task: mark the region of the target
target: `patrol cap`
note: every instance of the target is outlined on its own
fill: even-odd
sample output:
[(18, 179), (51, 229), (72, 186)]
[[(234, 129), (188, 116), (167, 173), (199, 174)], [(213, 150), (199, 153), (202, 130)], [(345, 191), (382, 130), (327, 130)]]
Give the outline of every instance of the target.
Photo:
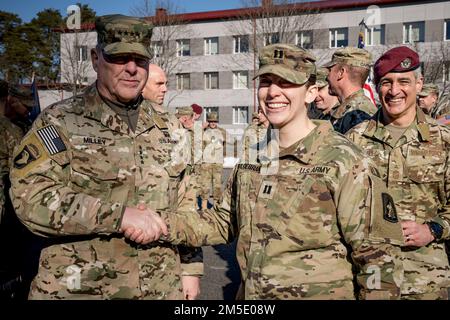
[(220, 121), (218, 119), (218, 113), (214, 111), (212, 111), (208, 113), (206, 118), (207, 118), (208, 123), (209, 122), (216, 122)]
[(253, 112), (252, 115), (252, 120), (257, 119), (259, 119), (259, 113), (257, 112)]
[(389, 50), (382, 55), (376, 62), (374, 66), (374, 81), (376, 85), (382, 77), (388, 73), (393, 72), (401, 73), (411, 71), (417, 69), (420, 65), (420, 61), (419, 57), (417, 53), (411, 49), (405, 46), (400, 46)]
[(333, 53), (331, 61), (324, 65), (325, 68), (330, 68), (336, 64), (340, 63), (356, 67), (361, 67), (365, 68), (370, 69), (372, 62), (372, 57), (371, 53), (366, 50), (358, 48), (352, 47), (347, 47), (338, 49)]
[(8, 94), (13, 97), (19, 99), (21, 103), (30, 108), (34, 107), (34, 96), (32, 91), (31, 88), (23, 86), (24, 85), (11, 85), (8, 90)]
[(152, 34), (152, 25), (144, 20), (138, 18), (116, 14), (97, 17), (95, 22), (95, 26), (97, 33), (97, 43), (107, 55), (130, 54), (134, 53), (150, 59), (152, 57), (148, 49), (149, 47)]
[(199, 105), (194, 103), (194, 104), (191, 105), (191, 107), (194, 113), (199, 114), (201, 114), (203, 112), (203, 108)]
[(317, 68), (316, 84), (317, 84), (319, 88), (322, 88), (328, 85), (327, 79), (326, 81), (329, 71), (328, 69), (324, 67), (319, 67), (321, 68)]
[(432, 93), (435, 93), (438, 97), (439, 93), (439, 89), (437, 85), (436, 84), (428, 83), (429, 84), (424, 84), (422, 88), (422, 91), (417, 94), (420, 97), (426, 97)]
[(272, 44), (262, 48), (259, 55), (259, 69), (254, 78), (254, 79), (264, 74), (274, 74), (292, 83), (301, 85), (307, 82), (311, 75), (316, 75), (316, 68), (315, 64), (316, 58), (308, 51), (295, 45), (287, 44)]
[(192, 116), (194, 113), (191, 107), (190, 106), (186, 106), (184, 107), (180, 107), (177, 109), (176, 116), (182, 116), (186, 115), (188, 116)]

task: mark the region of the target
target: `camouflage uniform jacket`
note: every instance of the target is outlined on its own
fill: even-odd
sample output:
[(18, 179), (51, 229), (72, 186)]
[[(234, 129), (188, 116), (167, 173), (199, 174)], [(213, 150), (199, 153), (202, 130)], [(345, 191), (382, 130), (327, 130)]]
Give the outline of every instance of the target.
[[(362, 148), (369, 157), (373, 159), (379, 172), (396, 204), (399, 217), (403, 220), (411, 220), (421, 224), (429, 220), (433, 220), (444, 226), (443, 239), (450, 239), (450, 159), (449, 155), (450, 141), (450, 129), (437, 125), (434, 120), (424, 114), (421, 109), (417, 108), (417, 122), (407, 129), (395, 145), (388, 131), (381, 122), (381, 109), (370, 120), (366, 121), (354, 128), (347, 134), (349, 138)], [(450, 269), (442, 240), (438, 242), (434, 241), (426, 246), (418, 248), (407, 247), (402, 250), (402, 258), (404, 270), (404, 280), (401, 287), (403, 295), (423, 294), (439, 292), (443, 288), (450, 287)]]
[[(140, 113), (135, 133), (111, 108), (104, 103), (97, 91), (94, 85), (74, 99), (62, 101), (45, 109), (16, 150), (11, 174), (13, 203), (17, 214), (24, 224), (34, 233), (51, 238), (52, 244), (41, 252), (39, 271), (32, 284), (30, 299), (112, 299), (116, 298), (159, 299), (174, 299), (182, 297), (180, 278), (182, 272), (177, 247), (159, 243), (143, 246), (128, 241), (118, 232), (125, 207), (135, 207), (140, 203), (164, 211), (178, 206), (178, 191), (186, 165), (171, 156), (171, 151), (181, 146), (171, 136), (167, 125), (166, 120), (151, 111), (149, 103), (145, 101), (140, 105)], [(196, 214), (194, 198), (189, 200), (184, 208), (192, 214)]]
[[(266, 137), (267, 129), (263, 124), (257, 123), (259, 124), (252, 124), (248, 126), (245, 130), (243, 134), (242, 141), (243, 141), (242, 150), (243, 154), (240, 156), (241, 162), (247, 163), (251, 161), (252, 163), (256, 159), (258, 151), (262, 148), (264, 144), (263, 141)], [(253, 158), (253, 161), (249, 160)]]
[(346, 98), (340, 105), (337, 109), (332, 110), (330, 120), (335, 130), (343, 134), (356, 125), (370, 118), (377, 110), (377, 109), (372, 102), (364, 93), (363, 89), (360, 89)]
[[(380, 189), (376, 177), (368, 176), (368, 163), (358, 148), (333, 130), (329, 122), (316, 121), (317, 127), (306, 137), (295, 146), (284, 150), (270, 162), (266, 156), (257, 164), (238, 164), (229, 180), (221, 202), (212, 209), (202, 211), (200, 217), (196, 216), (161, 214), (169, 226), (170, 235), (168, 241), (188, 243), (194, 245), (217, 244), (237, 237), (237, 257), (245, 287), (245, 299), (354, 299), (352, 264), (348, 261), (346, 243), (353, 248), (351, 255), (359, 269), (358, 282), (362, 287), (361, 296), (369, 298), (394, 298), (400, 293), (396, 283), (401, 275), (401, 270), (397, 268), (392, 257), (399, 251), (398, 247), (386, 243), (386, 239), (391, 236), (401, 240), (400, 224), (383, 221)], [(380, 290), (370, 290), (368, 278), (375, 268), (381, 275)]]
[(213, 129), (208, 127), (203, 132), (203, 155), (202, 162), (205, 163), (223, 165), (224, 159), (226, 155), (226, 131), (222, 128), (218, 127)]
[(0, 217), (0, 223), (4, 214), (5, 196), (5, 180), (8, 179), (9, 174), (10, 162), (13, 152), (15, 146), (19, 144), (21, 139), (23, 136), (23, 131), (19, 127), (15, 125), (7, 118), (1, 115), (0, 116), (0, 135), (1, 133), (0, 142), (0, 168), (1, 172), (0, 183), (0, 210), (1, 208)]

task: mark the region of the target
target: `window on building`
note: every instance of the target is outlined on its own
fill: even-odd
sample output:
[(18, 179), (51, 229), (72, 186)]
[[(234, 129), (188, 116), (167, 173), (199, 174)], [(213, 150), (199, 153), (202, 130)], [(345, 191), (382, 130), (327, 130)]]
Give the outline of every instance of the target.
[(443, 65), (443, 82), (450, 82), (450, 61), (445, 61)]
[(245, 36), (234, 36), (233, 39), (233, 52), (234, 54), (241, 53), (248, 53), (249, 51), (249, 38), (246, 34)]
[(248, 71), (237, 71), (233, 72), (233, 89), (247, 89), (248, 87)]
[(176, 40), (177, 50), (177, 56), (179, 57), (186, 56), (190, 56), (190, 41), (191, 40), (187, 39)]
[(296, 45), (306, 49), (311, 49), (313, 46), (313, 35), (312, 31), (301, 31), (296, 34)]
[(189, 90), (190, 88), (190, 74), (188, 73), (179, 73), (181, 74), (176, 74), (176, 80), (177, 90)]
[(403, 24), (403, 42), (404, 44), (408, 43), (412, 44), (416, 42), (424, 42), (425, 29), (425, 25), (423, 21), (421, 22), (417, 22), (407, 23)]
[(218, 37), (215, 37), (211, 38), (205, 38), (204, 41), (204, 49), (205, 55), (214, 55), (218, 54)]
[(206, 115), (211, 112), (217, 112), (218, 116), (219, 114), (219, 107), (206, 107), (204, 108), (203, 117), (203, 121), (206, 122)]
[(338, 28), (334, 29), (330, 29), (330, 48), (336, 48), (348, 46), (348, 28)]
[(445, 20), (444, 25), (444, 40), (446, 41), (450, 41), (450, 18), (449, 20)]
[(79, 62), (83, 62), (88, 60), (88, 51), (87, 46), (75, 46), (75, 50), (76, 60)]
[(381, 25), (376, 27), (374, 26), (366, 28), (365, 29), (365, 45), (367, 46), (384, 45), (385, 43), (385, 25)]
[(246, 106), (239, 106), (237, 107), (233, 107), (233, 124), (247, 124), (248, 122), (248, 107)]
[(264, 43), (265, 47), (267, 45), (278, 43), (280, 42), (279, 35), (279, 33), (269, 33), (264, 35)]
[(163, 53), (163, 45), (161, 41), (157, 41), (152, 43), (153, 56), (154, 58), (161, 57)]
[(205, 89), (218, 89), (218, 72), (210, 72), (204, 74)]

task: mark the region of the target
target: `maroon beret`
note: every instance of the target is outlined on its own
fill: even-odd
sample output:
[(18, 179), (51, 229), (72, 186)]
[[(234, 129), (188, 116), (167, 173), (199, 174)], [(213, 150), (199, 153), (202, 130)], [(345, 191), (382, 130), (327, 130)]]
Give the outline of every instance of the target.
[(199, 114), (201, 114), (203, 110), (203, 108), (199, 105), (194, 103), (194, 104), (191, 105), (191, 107), (194, 112), (194, 113)]
[(382, 55), (376, 62), (374, 66), (374, 81), (376, 85), (382, 77), (388, 73), (393, 72), (406, 72), (411, 71), (416, 69), (420, 66), (420, 62), (418, 54), (416, 52), (405, 46), (400, 46), (389, 50)]

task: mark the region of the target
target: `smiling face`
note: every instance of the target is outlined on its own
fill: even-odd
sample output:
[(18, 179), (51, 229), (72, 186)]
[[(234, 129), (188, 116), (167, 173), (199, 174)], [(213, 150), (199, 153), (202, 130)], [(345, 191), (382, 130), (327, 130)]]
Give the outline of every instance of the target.
[(395, 120), (405, 118), (413, 119), (415, 117), (416, 97), (417, 93), (420, 92), (423, 83), (422, 78), (416, 78), (414, 71), (409, 71), (410, 72), (394, 73), (395, 72), (388, 73), (381, 78), (379, 82), (378, 92), (383, 109), (383, 114), (392, 120)]
[(329, 92), (328, 85), (323, 87), (318, 90), (318, 94), (315, 100), (314, 101), (317, 108), (323, 112), (326, 112), (330, 110), (334, 106), (338, 103), (338, 98), (335, 96), (330, 95)]
[(132, 101), (142, 92), (148, 77), (148, 69), (149, 59), (135, 55), (106, 56), (97, 49), (93, 49), (91, 52), (93, 67), (97, 74), (97, 87), (100, 93), (106, 98), (114, 102), (117, 101), (122, 103), (126, 103)]
[(294, 84), (274, 74), (265, 74), (260, 76), (258, 92), (258, 97), (260, 106), (270, 123), (276, 128), (282, 128), (290, 124), (303, 120), (306, 116), (306, 103), (312, 102), (315, 98), (317, 94), (317, 86), (311, 86), (307, 88), (306, 85), (300, 85)]

